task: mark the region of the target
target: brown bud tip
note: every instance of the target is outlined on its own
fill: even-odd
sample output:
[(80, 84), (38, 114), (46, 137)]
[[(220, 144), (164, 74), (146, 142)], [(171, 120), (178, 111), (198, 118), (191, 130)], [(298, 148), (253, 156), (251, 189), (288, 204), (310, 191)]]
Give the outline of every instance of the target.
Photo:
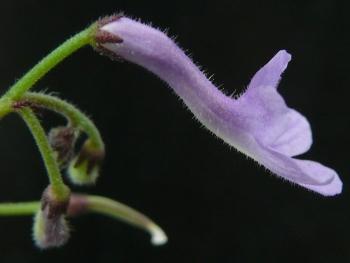
[(77, 137), (77, 130), (70, 126), (60, 126), (50, 130), (48, 137), (50, 144), (54, 151), (55, 151), (57, 160), (60, 165), (61, 166), (65, 166), (71, 159), (72, 158)]
[(102, 163), (105, 157), (105, 153), (104, 149), (101, 149), (93, 147), (90, 140), (87, 140), (84, 144), (80, 152), (77, 160), (74, 166), (77, 168), (85, 162), (87, 162), (87, 173), (90, 173), (95, 166), (100, 166)]
[(92, 143), (89, 138), (83, 145), (81, 150), (77, 156), (70, 162), (68, 168), (67, 173), (72, 183), (79, 185), (91, 185), (95, 183), (100, 173), (100, 168), (105, 156), (105, 151), (103, 146), (97, 146)]
[(94, 37), (95, 42), (94, 47), (96, 51), (102, 55), (106, 56), (113, 60), (119, 61), (123, 60), (113, 52), (110, 51), (103, 46), (103, 44), (110, 43), (115, 44), (119, 44), (123, 42), (123, 39), (119, 36), (103, 30), (101, 30), (102, 27), (107, 24), (112, 23), (118, 20), (125, 15), (122, 14), (124, 13), (119, 13), (114, 15), (105, 17), (100, 19), (97, 23), (97, 30)]
[(52, 192), (52, 191), (51, 186), (47, 187), (43, 193), (41, 201), (41, 210), (46, 214), (48, 218), (54, 218), (66, 213), (68, 207), (69, 201), (69, 199), (64, 201), (60, 201), (55, 198)]
[(95, 35), (95, 39), (96, 43), (100, 44), (111, 43), (118, 43), (118, 44), (123, 42), (123, 39), (116, 35), (114, 35), (106, 31), (103, 31), (99, 30)]

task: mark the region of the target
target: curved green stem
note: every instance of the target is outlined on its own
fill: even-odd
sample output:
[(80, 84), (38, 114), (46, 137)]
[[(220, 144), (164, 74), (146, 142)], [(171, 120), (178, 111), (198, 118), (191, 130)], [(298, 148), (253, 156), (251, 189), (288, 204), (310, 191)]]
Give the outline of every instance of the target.
[(70, 191), (68, 187), (64, 183), (55, 157), (52, 149), (49, 143), (45, 132), (40, 122), (36, 116), (31, 109), (27, 108), (23, 108), (18, 111), (26, 123), (32, 134), (35, 140), (45, 164), (54, 196), (60, 201), (64, 201), (68, 199)]
[(93, 42), (93, 33), (96, 29), (96, 25), (94, 23), (93, 25), (75, 35), (66, 41), (58, 47), (45, 57), (12, 86), (7, 92), (4, 96), (4, 99), (17, 100), (40, 79), (53, 68), (63, 60), (70, 55), (82, 47)]
[[(150, 233), (152, 238), (151, 240), (154, 245), (161, 245), (167, 243), (167, 237), (163, 230), (149, 218), (141, 213), (126, 205), (111, 199), (102, 196), (71, 194), (68, 210), (68, 216), (75, 216), (85, 212), (105, 215), (135, 226)], [(40, 207), (40, 202), (24, 202), (22, 203), (0, 203), (0, 216), (23, 216), (35, 214)]]
[(39, 209), (41, 204), (39, 201), (35, 201), (31, 202), (11, 203), (0, 203), (0, 216), (19, 216), (32, 215), (36, 213)]
[(90, 139), (93, 147), (104, 150), (104, 143), (101, 136), (100, 132), (90, 118), (73, 105), (57, 97), (41, 93), (31, 92), (26, 92), (22, 98), (31, 102), (35, 105), (39, 105), (40, 106), (56, 112), (62, 115), (67, 118), (72, 125), (86, 132)]
[(8, 114), (13, 111), (12, 105), (12, 101), (9, 99), (4, 98), (0, 98), (0, 119), (7, 115)]
[(137, 211), (121, 203), (111, 199), (105, 197), (89, 195), (90, 196), (86, 196), (87, 200), (87, 206), (89, 211), (101, 214), (112, 217), (130, 224), (147, 231), (151, 234), (152, 238), (151, 242), (155, 245), (159, 245), (163, 244), (167, 242), (167, 237), (163, 230), (150, 219), (144, 215)]

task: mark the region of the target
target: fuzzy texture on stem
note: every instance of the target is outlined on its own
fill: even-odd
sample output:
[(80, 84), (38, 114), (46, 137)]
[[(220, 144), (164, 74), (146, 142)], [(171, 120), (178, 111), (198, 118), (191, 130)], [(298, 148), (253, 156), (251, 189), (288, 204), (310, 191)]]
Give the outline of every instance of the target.
[(93, 40), (92, 36), (96, 30), (96, 24), (93, 25), (73, 36), (67, 40), (45, 57), (13, 85), (4, 96), (3, 99), (17, 100), (29, 89), (40, 79), (53, 68), (62, 61), (76, 51), (82, 47), (86, 45), (91, 44)]
[(20, 100), (25, 101), (38, 107), (42, 107), (53, 111), (65, 117), (69, 122), (70, 126), (74, 127), (85, 132), (88, 136), (91, 142), (93, 147), (104, 151), (105, 147), (102, 137), (99, 131), (91, 119), (85, 114), (76, 107), (70, 103), (59, 98), (58, 97), (42, 93), (34, 92), (27, 92)]
[[(293, 109), (289, 108), (282, 97), (276, 90), (282, 73), (286, 68), (291, 56), (284, 50), (279, 51), (265, 66), (258, 71), (252, 79), (247, 89), (239, 98), (235, 99), (225, 95), (216, 87), (211, 82), (172, 40), (162, 32), (149, 26), (125, 17), (118, 16), (114, 19), (110, 19), (107, 23), (102, 20), (99, 31), (96, 35), (96, 47), (101, 53), (118, 57), (137, 64), (149, 70), (166, 82), (179, 95), (190, 110), (202, 124), (218, 137), (267, 168), (273, 173), (291, 182), (326, 196), (339, 194), (342, 190), (342, 183), (335, 171), (314, 161), (296, 159), (291, 157), (307, 152), (312, 143), (311, 128), (305, 117)], [(99, 35), (104, 35), (101, 42)]]
[(63, 182), (59, 167), (56, 160), (54, 153), (49, 143), (45, 132), (39, 120), (30, 108), (24, 108), (17, 110), (26, 123), (32, 134), (38, 147), (44, 162), (48, 174), (54, 197), (59, 201), (63, 201), (69, 198), (70, 191), (68, 187)]
[[(67, 127), (60, 127), (52, 130), (49, 137), (51, 144), (54, 148), (54, 149), (59, 148), (64, 151), (58, 152), (59, 161), (63, 164), (68, 160), (68, 176), (74, 184), (83, 185), (90, 185), (95, 183), (100, 173), (100, 168), (105, 156), (105, 146), (99, 131), (91, 119), (73, 105), (57, 97), (43, 93), (27, 92), (16, 104), (27, 104), (33, 107), (42, 107), (53, 111), (65, 117), (69, 122)], [(81, 130), (88, 135), (88, 138), (76, 156), (71, 155), (70, 153), (73, 149), (76, 137)], [(73, 136), (67, 142), (66, 138), (69, 133)], [(59, 136), (63, 134), (65, 136)]]

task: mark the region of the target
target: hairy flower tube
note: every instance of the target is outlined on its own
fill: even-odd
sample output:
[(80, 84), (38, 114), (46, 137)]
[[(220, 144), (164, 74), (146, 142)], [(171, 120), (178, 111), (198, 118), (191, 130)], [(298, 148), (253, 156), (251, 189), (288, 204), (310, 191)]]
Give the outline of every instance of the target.
[(167, 83), (184, 102), (190, 110), (201, 123), (213, 133), (227, 143), (256, 161), (275, 174), (293, 183), (326, 196), (339, 194), (342, 189), (342, 183), (335, 171), (316, 162), (307, 160), (300, 160), (292, 157), (307, 152), (312, 143), (312, 137), (309, 123), (304, 116), (287, 106), (284, 100), (277, 91), (277, 86), (281, 75), (292, 57), (284, 50), (279, 51), (270, 61), (255, 74), (245, 92), (237, 99), (225, 95), (214, 85), (167, 35), (160, 31), (142, 23), (123, 16), (116, 16), (100, 20), (100, 27), (95, 36), (95, 46), (98, 51), (113, 58), (117, 57), (139, 65), (154, 73)]

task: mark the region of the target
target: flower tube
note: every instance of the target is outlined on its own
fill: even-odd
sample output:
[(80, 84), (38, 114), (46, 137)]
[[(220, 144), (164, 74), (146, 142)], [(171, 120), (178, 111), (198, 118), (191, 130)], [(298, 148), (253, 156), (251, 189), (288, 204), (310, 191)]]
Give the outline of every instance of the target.
[(272, 59), (255, 74), (245, 92), (238, 98), (232, 98), (222, 93), (166, 34), (150, 26), (123, 16), (116, 16), (106, 19), (102, 19), (95, 37), (96, 49), (100, 52), (115, 58), (120, 58), (139, 65), (149, 70), (166, 82), (184, 102), (197, 119), (209, 130), (227, 143), (253, 159), (268, 169), (273, 173), (293, 183), (326, 196), (332, 196), (340, 193), (342, 189), (342, 183), (335, 171), (314, 161), (296, 159), (291, 157), (307, 152), (312, 143), (312, 136), (309, 123), (304, 116), (287, 106), (283, 98), (276, 90), (281, 76), (291, 58), (290, 54), (283, 50), (279, 51)]

